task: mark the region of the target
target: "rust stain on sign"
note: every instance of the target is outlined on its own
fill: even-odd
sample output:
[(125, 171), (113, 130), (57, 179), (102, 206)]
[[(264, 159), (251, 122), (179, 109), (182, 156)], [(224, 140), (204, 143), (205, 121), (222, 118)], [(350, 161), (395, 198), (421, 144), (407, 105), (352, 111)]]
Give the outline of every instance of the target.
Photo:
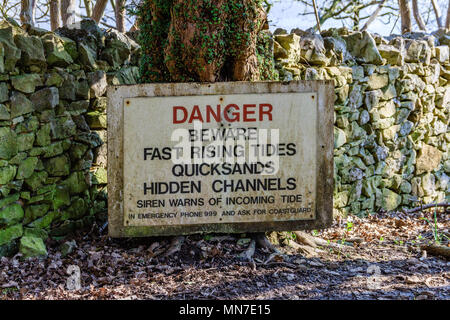
[[(110, 236), (137, 236), (181, 234), (200, 232), (232, 232), (299, 229), (325, 227), (331, 223), (332, 207), (332, 162), (333, 130), (332, 83), (323, 81), (297, 82), (287, 83), (253, 83), (177, 84), (155, 84), (115, 87), (109, 90), (108, 123), (108, 179)], [(185, 155), (189, 149), (188, 158), (181, 159), (181, 154)]]

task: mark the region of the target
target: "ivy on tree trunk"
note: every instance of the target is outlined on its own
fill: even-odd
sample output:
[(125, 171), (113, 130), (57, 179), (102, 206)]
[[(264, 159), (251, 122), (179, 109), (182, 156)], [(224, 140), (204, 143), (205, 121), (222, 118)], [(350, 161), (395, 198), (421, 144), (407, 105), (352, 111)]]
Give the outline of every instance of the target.
[(272, 41), (267, 30), (267, 18), (261, 0), (144, 0), (139, 10), (138, 14), (140, 34), (139, 38), (142, 48), (142, 56), (140, 69), (142, 82), (186, 82), (195, 81), (204, 82), (227, 81), (248, 81), (277, 79), (271, 55), (266, 52), (271, 50)]

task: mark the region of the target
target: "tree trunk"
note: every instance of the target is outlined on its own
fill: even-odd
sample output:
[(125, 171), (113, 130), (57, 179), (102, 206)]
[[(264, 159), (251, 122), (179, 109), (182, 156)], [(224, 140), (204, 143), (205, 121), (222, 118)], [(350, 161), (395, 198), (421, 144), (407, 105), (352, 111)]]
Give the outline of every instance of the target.
[(450, 29), (450, 0), (449, 1), (448, 3), (447, 14), (445, 28), (448, 29)]
[(442, 16), (440, 8), (436, 0), (431, 0), (433, 8), (435, 14), (438, 27), (438, 28), (442, 28), (443, 27), (442, 22)]
[(398, 0), (401, 19), (401, 30), (402, 34), (406, 33), (411, 32), (411, 14), (408, 0)]
[(91, 0), (84, 0), (85, 9), (86, 11), (86, 15), (87, 17), (91, 17), (92, 15)]
[(21, 0), (21, 6), (20, 19), (23, 24), (35, 25), (35, 18), (36, 0)]
[(418, 4), (417, 0), (412, 0), (412, 4), (413, 12), (414, 17), (421, 31), (426, 31), (426, 27), (424, 21), (423, 21), (419, 11)]
[(191, 1), (175, 0), (171, 1), (159, 0), (145, 0), (140, 9), (139, 25), (140, 33), (140, 40), (143, 51), (141, 75), (144, 82), (177, 82), (196, 81), (203, 82), (253, 80), (260, 80), (260, 75), (257, 53), (258, 36), (266, 21), (266, 15), (258, 0), (223, 0), (209, 1), (205, 0)]
[(118, 31), (121, 32), (125, 32), (125, 1), (123, 0), (116, 0), (115, 5), (115, 10), (116, 26)]
[(99, 23), (103, 15), (108, 1), (106, 0), (97, 0), (93, 9), (92, 15), (92, 19), (98, 23)]
[(51, 30), (53, 31), (60, 27), (60, 1), (58, 0), (50, 0), (49, 4), (50, 8), (50, 20)]
[(77, 9), (75, 0), (61, 0), (61, 15), (63, 27), (64, 26), (70, 25), (76, 22), (76, 11)]

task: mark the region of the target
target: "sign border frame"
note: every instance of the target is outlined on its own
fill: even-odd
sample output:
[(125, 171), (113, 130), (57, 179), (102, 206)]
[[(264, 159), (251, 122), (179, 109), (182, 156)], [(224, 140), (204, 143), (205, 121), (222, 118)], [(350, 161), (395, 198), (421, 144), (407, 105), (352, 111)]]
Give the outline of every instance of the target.
[[(328, 227), (332, 224), (333, 209), (333, 192), (334, 104), (334, 82), (330, 80), (318, 80), (310, 81), (301, 80), (285, 82), (227, 82), (205, 83), (158, 83), (110, 86), (107, 93), (108, 100), (107, 113), (107, 155), (108, 207), (109, 237), (141, 237), (194, 234), (199, 233), (236, 233), (274, 231), (283, 231), (321, 229)], [(218, 223), (183, 225), (153, 226), (125, 226), (123, 222), (124, 217), (123, 194), (123, 147), (124, 143), (123, 138), (123, 118), (124, 103), (127, 98), (177, 96), (244, 94), (271, 93), (309, 93), (316, 93), (317, 99), (318, 115), (316, 159), (318, 159), (316, 170), (316, 220), (301, 220), (279, 221)]]

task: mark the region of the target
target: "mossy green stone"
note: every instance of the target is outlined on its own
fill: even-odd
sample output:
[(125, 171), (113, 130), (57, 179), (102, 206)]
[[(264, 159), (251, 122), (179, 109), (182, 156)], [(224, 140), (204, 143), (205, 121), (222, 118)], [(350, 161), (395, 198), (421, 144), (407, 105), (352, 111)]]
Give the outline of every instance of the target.
[(101, 167), (97, 169), (94, 174), (93, 184), (106, 184), (107, 182), (107, 170), (104, 168)]
[(0, 104), (0, 120), (9, 120), (11, 117), (9, 109), (3, 104)]
[(46, 61), (44, 53), (44, 49), (40, 38), (36, 36), (28, 36), (24, 34), (16, 34), (14, 38), (15, 43), (22, 52), (20, 62), (21, 65), (29, 67), (33, 65), (34, 66), (38, 66), (40, 70), (46, 69)]
[(58, 185), (51, 191), (45, 194), (45, 196), (44, 200), (50, 202), (52, 205), (53, 210), (56, 210), (63, 206), (71, 204), (70, 203), (70, 197), (69, 188), (65, 185)]
[(25, 114), (33, 112), (34, 108), (32, 102), (23, 94), (19, 92), (13, 92), (12, 96), (11, 97), (11, 105), (10, 110), (11, 118), (15, 118)]
[(2, 229), (0, 229), (0, 246), (9, 243), (9, 242), (22, 236), (23, 233), (23, 229), (22, 224), (18, 224)]
[(48, 233), (46, 230), (39, 228), (24, 228), (24, 236), (28, 236), (40, 238), (44, 241), (47, 239), (48, 239)]
[(31, 193), (28, 191), (22, 191), (20, 194), (20, 198), (24, 200), (30, 200), (31, 198)]
[(16, 239), (11, 241), (6, 244), (2, 245), (0, 245), (0, 258), (3, 257), (10, 257), (14, 255), (18, 252), (19, 245), (18, 244), (18, 239)]
[(382, 206), (385, 210), (390, 211), (392, 211), (396, 209), (401, 203), (401, 196), (390, 189), (384, 188), (382, 192)]
[(84, 173), (80, 171), (76, 172), (72, 172), (69, 177), (65, 180), (64, 184), (68, 187), (70, 194), (77, 194), (86, 191), (89, 187), (89, 186), (86, 181), (86, 178)]
[(66, 155), (62, 155), (52, 158), (50, 158), (44, 161), (44, 165), (45, 169), (49, 174), (51, 176), (64, 176), (69, 175), (70, 171), (70, 163), (69, 159)]
[(8, 160), (15, 156), (18, 153), (17, 134), (9, 128), (5, 127), (0, 127), (0, 159), (3, 159)]
[(4, 63), (4, 58), (5, 52), (4, 47), (2, 43), (0, 43), (0, 73), (4, 73), (5, 72)]
[(10, 226), (18, 223), (21, 222), (24, 216), (24, 212), (22, 207), (19, 203), (14, 203), (0, 210), (0, 226)]
[(50, 144), (51, 143), (50, 130), (50, 124), (46, 123), (48, 124), (42, 124), (40, 129), (37, 131), (36, 136), (36, 144), (39, 146), (46, 146)]
[(45, 110), (53, 109), (58, 105), (59, 101), (59, 93), (58, 88), (54, 87), (49, 87), (37, 91), (30, 96), (30, 100), (31, 100), (33, 104), (35, 109), (40, 112), (44, 111)]
[(75, 60), (78, 58), (79, 54), (79, 53), (76, 42), (66, 37), (61, 37), (61, 39), (63, 42), (64, 49), (67, 51), (74, 61)]
[[(2, 103), (9, 100), (9, 95), (8, 86), (6, 82), (0, 82), (0, 103)], [(1, 61), (1, 57), (0, 59)]]
[(95, 56), (95, 52), (90, 48), (86, 44), (80, 43), (78, 48), (79, 56), (79, 60), (84, 67), (89, 71), (93, 71), (97, 68)]
[(6, 184), (14, 179), (14, 176), (15, 178), (17, 168), (15, 166), (9, 165), (10, 166), (2, 167), (0, 169), (0, 185), (5, 184)]
[(34, 92), (36, 87), (40, 85), (42, 85), (42, 81), (41, 77), (37, 74), (23, 74), (11, 77), (11, 83), (14, 89), (15, 89), (24, 93), (32, 93)]
[(25, 179), (25, 183), (31, 191), (35, 191), (43, 185), (43, 184), (46, 180), (48, 176), (48, 174), (46, 171), (42, 171), (38, 172), (35, 171), (29, 178)]
[(25, 210), (25, 217), (23, 223), (27, 224), (43, 216), (48, 212), (50, 208), (50, 204), (40, 204), (36, 205), (29, 205)]
[(388, 85), (389, 81), (388, 75), (386, 74), (380, 74), (374, 73), (369, 77), (368, 84), (369, 89), (373, 90), (380, 89)]
[(407, 181), (403, 181), (400, 186), (400, 190), (402, 193), (407, 194), (411, 193), (412, 189), (411, 183), (410, 183)]
[(47, 158), (56, 156), (62, 154), (64, 151), (64, 143), (63, 141), (59, 141), (54, 143), (53, 143), (44, 147), (42, 147), (42, 149), (44, 152), (44, 157)]
[(0, 209), (19, 200), (20, 196), (20, 194), (18, 193), (16, 194), (15, 194), (5, 197), (0, 200)]
[(92, 112), (88, 112), (86, 115), (86, 120), (89, 125), (92, 129), (106, 129), (107, 125), (107, 123), (106, 114), (102, 113), (98, 111), (94, 111)]
[(39, 127), (39, 119), (35, 116), (30, 116), (32, 117), (27, 117), (24, 121), (17, 125), (15, 129), (15, 132), (19, 134), (20, 133), (25, 133), (33, 131), (33, 132), (37, 130)]
[(54, 66), (65, 67), (73, 63), (73, 61), (70, 55), (65, 51), (52, 51), (48, 56), (47, 61), (49, 65)]
[(22, 163), (27, 157), (28, 156), (26, 152), (19, 152), (18, 154), (9, 160), (9, 164), (18, 165)]
[(82, 198), (76, 197), (72, 202), (70, 206), (63, 212), (61, 219), (63, 221), (68, 219), (75, 220), (82, 218), (86, 213), (87, 211), (87, 205), (85, 201)]
[(49, 87), (53, 86), (60, 87), (62, 86), (64, 79), (58, 72), (53, 72), (49, 74), (48, 74), (46, 78), (45, 85)]
[(4, 71), (9, 72), (13, 72), (15, 68), (17, 62), (21, 56), (21, 50), (15, 45), (13, 35), (13, 27), (6, 22), (0, 26), (0, 43), (4, 50)]
[(85, 153), (88, 149), (88, 146), (84, 144), (74, 142), (71, 147), (70, 149), (70, 153), (71, 159), (81, 159)]
[(30, 157), (25, 160), (20, 164), (18, 169), (16, 178), (19, 179), (26, 179), (30, 177), (33, 173), (38, 161), (38, 157)]
[(338, 148), (345, 144), (347, 142), (347, 138), (345, 133), (343, 130), (336, 127), (334, 127), (334, 148)]
[(52, 138), (57, 139), (63, 139), (67, 138), (76, 134), (76, 125), (72, 119), (71, 118), (71, 117), (64, 116), (64, 117), (55, 118), (50, 120)]
[(65, 68), (66, 67), (73, 63), (73, 59), (65, 49), (64, 46), (64, 42), (63, 38), (53, 33), (50, 33), (43, 36), (42, 39), (47, 57), (47, 61), (50, 66), (53, 66)]
[(18, 138), (18, 148), (19, 152), (24, 151), (30, 150), (33, 146), (33, 145), (35, 138), (35, 134), (32, 132), (28, 133), (25, 133), (18, 135), (17, 140)]
[(39, 257), (46, 257), (48, 253), (47, 252), (46, 247), (42, 239), (43, 238), (32, 236), (25, 236), (20, 239), (19, 251), (22, 254), (24, 258)]
[(33, 228), (37, 228), (44, 229), (50, 226), (51, 224), (59, 214), (57, 211), (51, 211), (42, 217), (35, 220), (27, 225), (29, 227)]

